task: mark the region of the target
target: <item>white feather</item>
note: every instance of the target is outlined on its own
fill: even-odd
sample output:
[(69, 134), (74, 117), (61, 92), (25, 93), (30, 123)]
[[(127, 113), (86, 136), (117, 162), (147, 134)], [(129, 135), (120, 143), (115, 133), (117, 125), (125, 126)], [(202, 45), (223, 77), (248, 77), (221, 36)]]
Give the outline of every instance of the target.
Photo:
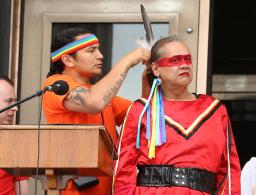
[(150, 45), (149, 44), (145, 39), (138, 39), (137, 38), (136, 43), (139, 47), (145, 48), (149, 50), (151, 49), (155, 42), (156, 41), (152, 41)]

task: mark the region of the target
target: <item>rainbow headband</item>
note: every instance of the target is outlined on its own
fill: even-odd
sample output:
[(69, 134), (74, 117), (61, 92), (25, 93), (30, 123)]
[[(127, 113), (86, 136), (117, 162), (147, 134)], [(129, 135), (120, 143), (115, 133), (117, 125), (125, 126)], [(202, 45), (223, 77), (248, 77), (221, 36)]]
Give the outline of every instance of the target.
[(85, 48), (92, 45), (99, 43), (99, 42), (96, 36), (92, 34), (90, 34), (78, 40), (76, 40), (70, 43), (55, 51), (51, 53), (51, 58), (53, 63), (54, 62), (60, 59), (61, 59), (62, 55), (66, 54), (70, 54), (74, 52), (83, 48)]

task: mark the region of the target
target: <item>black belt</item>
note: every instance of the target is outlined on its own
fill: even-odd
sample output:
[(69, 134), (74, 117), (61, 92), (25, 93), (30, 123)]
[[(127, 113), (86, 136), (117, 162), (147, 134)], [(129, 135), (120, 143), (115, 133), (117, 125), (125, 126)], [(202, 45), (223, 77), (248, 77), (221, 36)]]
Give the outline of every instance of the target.
[(215, 174), (209, 171), (201, 169), (195, 168), (187, 168), (177, 167), (165, 165), (138, 165), (139, 172), (137, 176), (137, 186), (159, 187), (174, 186), (178, 186), (187, 187), (196, 190), (212, 194), (215, 190), (216, 186), (215, 185), (216, 177), (215, 179)]

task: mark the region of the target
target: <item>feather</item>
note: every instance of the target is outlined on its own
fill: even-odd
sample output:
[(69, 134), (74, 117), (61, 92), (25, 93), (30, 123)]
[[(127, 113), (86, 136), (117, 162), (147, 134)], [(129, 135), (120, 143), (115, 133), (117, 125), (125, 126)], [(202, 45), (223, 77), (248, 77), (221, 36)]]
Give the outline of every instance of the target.
[(145, 48), (149, 50), (151, 49), (155, 41), (152, 41), (150, 45), (145, 39), (136, 39), (136, 44), (140, 47)]
[(144, 25), (144, 28), (146, 32), (146, 38), (149, 45), (150, 46), (152, 46), (154, 38), (152, 29), (150, 21), (148, 16), (146, 10), (142, 4), (140, 5), (141, 7), (141, 12)]

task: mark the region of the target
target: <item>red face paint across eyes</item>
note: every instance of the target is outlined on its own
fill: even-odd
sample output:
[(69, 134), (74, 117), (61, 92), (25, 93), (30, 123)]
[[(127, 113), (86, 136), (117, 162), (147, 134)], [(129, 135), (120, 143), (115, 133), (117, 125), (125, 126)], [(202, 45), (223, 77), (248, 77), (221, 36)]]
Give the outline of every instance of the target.
[(186, 55), (177, 55), (175, 56), (162, 58), (157, 61), (156, 62), (157, 66), (162, 67), (169, 67), (185, 65), (192, 65), (191, 56), (190, 54)]

